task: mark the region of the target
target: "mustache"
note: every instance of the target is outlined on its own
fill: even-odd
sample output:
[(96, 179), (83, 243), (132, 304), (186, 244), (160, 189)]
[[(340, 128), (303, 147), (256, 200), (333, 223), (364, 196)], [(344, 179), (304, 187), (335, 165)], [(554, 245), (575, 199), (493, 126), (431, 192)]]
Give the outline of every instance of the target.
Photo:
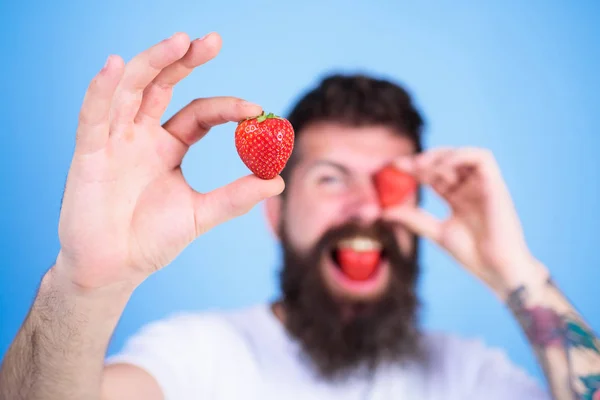
[(358, 236), (367, 237), (375, 240), (381, 243), (385, 251), (400, 251), (397, 243), (395, 231), (397, 227), (395, 224), (382, 220), (377, 220), (370, 224), (364, 224), (353, 220), (329, 229), (324, 233), (314, 247), (313, 251), (318, 252), (322, 252), (330, 250), (338, 243), (343, 240)]
[(338, 243), (343, 240), (358, 236), (364, 236), (378, 241), (382, 246), (382, 257), (392, 262), (392, 266), (395, 277), (400, 280), (411, 281), (414, 275), (414, 271), (407, 270), (406, 265), (415, 265), (417, 261), (418, 249), (417, 250), (418, 238), (414, 237), (413, 242), (413, 250), (408, 254), (402, 251), (397, 239), (396, 232), (398, 225), (394, 223), (380, 219), (372, 223), (366, 224), (352, 220), (340, 225), (332, 227), (325, 232), (313, 248), (312, 253), (312, 257), (315, 264), (321, 258), (330, 254), (335, 250)]

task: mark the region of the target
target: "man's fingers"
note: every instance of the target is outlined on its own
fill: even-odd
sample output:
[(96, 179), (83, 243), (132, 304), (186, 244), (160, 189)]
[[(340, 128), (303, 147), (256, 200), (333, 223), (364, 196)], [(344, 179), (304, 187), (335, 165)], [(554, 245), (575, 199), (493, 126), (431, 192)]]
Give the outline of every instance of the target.
[(147, 86), (144, 92), (142, 101), (136, 121), (140, 121), (147, 118), (152, 122), (160, 121), (171, 99), (173, 87), (192, 72), (195, 68), (209, 61), (215, 57), (221, 49), (222, 41), (220, 36), (216, 33), (207, 34), (204, 38), (194, 40), (183, 58), (170, 65), (160, 72), (156, 78)]
[(448, 200), (452, 194), (465, 183), (465, 175), (464, 171), (476, 171), (484, 173), (488, 175), (493, 169), (493, 157), (489, 151), (482, 149), (468, 147), (459, 149), (445, 148), (439, 148), (427, 151), (417, 155), (402, 157), (395, 161), (395, 165), (400, 169), (413, 176), (421, 183), (430, 186), (437, 193)]
[(143, 92), (162, 70), (184, 56), (190, 45), (189, 37), (184, 33), (178, 33), (169, 38), (157, 44), (137, 55), (126, 65), (124, 75), (117, 89), (111, 112), (112, 120), (111, 129), (118, 134), (132, 124), (141, 104)]
[(440, 164), (440, 161), (451, 153), (452, 149), (444, 147), (431, 150), (415, 155), (409, 155), (399, 158), (394, 161), (396, 167), (409, 174), (414, 176), (416, 179), (425, 184), (430, 184), (436, 165)]
[(279, 176), (271, 180), (264, 180), (252, 175), (248, 175), (206, 194), (198, 194), (196, 198), (195, 211), (195, 216), (197, 236), (216, 226), (248, 212), (256, 205), (267, 198), (280, 194), (284, 188), (284, 180)]
[(454, 186), (458, 181), (458, 175), (454, 169), (444, 166), (440, 166), (434, 173), (431, 179), (431, 186), (436, 192), (442, 196), (446, 196), (454, 187)]
[(175, 137), (188, 146), (190, 146), (203, 137), (213, 126), (229, 122), (238, 122), (244, 119), (255, 116), (260, 115), (262, 111), (261, 107), (255, 104), (249, 103), (241, 99), (232, 97), (215, 97), (211, 98), (204, 98), (195, 100), (181, 110), (162, 126)]
[(384, 218), (393, 222), (399, 223), (415, 233), (416, 234), (427, 238), (438, 244), (441, 240), (442, 228), (442, 221), (426, 211), (420, 208), (416, 208), (412, 206), (403, 205), (403, 206), (394, 207), (387, 209), (384, 213)]
[(459, 180), (459, 175), (455, 165), (453, 165), (450, 161), (457, 150), (449, 150), (440, 155), (429, 168), (427, 181), (434, 190), (437, 193), (448, 200), (447, 195), (452, 192)]
[(451, 168), (458, 169), (477, 170), (487, 175), (493, 171), (494, 169), (495, 162), (493, 154), (488, 149), (472, 148), (468, 147), (452, 153), (447, 162), (447, 163)]
[(439, 195), (444, 196), (447, 192), (457, 180), (456, 173), (447, 162), (455, 151), (450, 148), (439, 148), (416, 155), (401, 157), (395, 161), (395, 165), (401, 170), (413, 176), (419, 183), (432, 187)]
[(76, 135), (76, 152), (84, 154), (93, 152), (103, 147), (109, 136), (109, 112), (111, 107), (113, 96), (123, 74), (124, 67), (124, 63), (121, 57), (113, 55), (108, 57), (104, 67), (92, 80), (84, 97), (79, 117), (79, 123)]

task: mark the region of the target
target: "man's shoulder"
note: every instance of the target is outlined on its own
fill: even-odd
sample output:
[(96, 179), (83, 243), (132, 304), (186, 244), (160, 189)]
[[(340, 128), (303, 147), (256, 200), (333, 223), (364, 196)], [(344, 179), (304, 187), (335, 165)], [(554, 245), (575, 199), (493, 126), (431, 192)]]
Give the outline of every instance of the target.
[(432, 355), (436, 355), (445, 356), (449, 354), (454, 355), (453, 353), (466, 354), (492, 352), (499, 355), (503, 352), (499, 349), (489, 345), (481, 337), (471, 337), (452, 332), (432, 330), (427, 330), (423, 332), (421, 341), (424, 348)]
[(470, 363), (485, 363), (498, 365), (511, 366), (512, 363), (504, 349), (486, 343), (484, 339), (480, 337), (471, 337), (450, 332), (438, 331), (427, 331), (423, 333), (422, 340), (423, 349), (431, 362), (437, 365), (448, 363), (448, 367), (456, 369), (457, 365), (466, 365)]
[(455, 385), (461, 388), (470, 388), (472, 393), (489, 388), (499, 388), (498, 385), (511, 384), (523, 392), (531, 393), (531, 399), (546, 398), (540, 389), (539, 382), (523, 368), (512, 361), (507, 353), (503, 348), (486, 343), (484, 339), (479, 337), (470, 337), (447, 332), (432, 331), (423, 334), (423, 344), (428, 357), (426, 365), (429, 373), (445, 381), (450, 386)]

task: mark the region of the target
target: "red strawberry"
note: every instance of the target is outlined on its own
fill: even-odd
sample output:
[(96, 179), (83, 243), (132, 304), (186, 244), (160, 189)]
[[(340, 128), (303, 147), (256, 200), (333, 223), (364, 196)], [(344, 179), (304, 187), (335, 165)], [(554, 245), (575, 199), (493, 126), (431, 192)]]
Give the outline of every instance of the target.
[(238, 154), (245, 165), (257, 176), (262, 179), (271, 179), (277, 176), (283, 169), (290, 157), (293, 149), (295, 133), (290, 122), (271, 113), (267, 114), (263, 112), (260, 116), (246, 119), (240, 122), (235, 131), (235, 143)]
[(381, 205), (384, 208), (399, 204), (404, 201), (407, 196), (416, 190), (417, 186), (416, 180), (410, 175), (398, 169), (394, 166), (390, 164), (381, 169), (376, 175), (375, 173), (374, 181)]
[(338, 251), (338, 263), (345, 275), (354, 280), (367, 280), (377, 268), (379, 264), (381, 254), (379, 249), (358, 251), (351, 248), (340, 248)]

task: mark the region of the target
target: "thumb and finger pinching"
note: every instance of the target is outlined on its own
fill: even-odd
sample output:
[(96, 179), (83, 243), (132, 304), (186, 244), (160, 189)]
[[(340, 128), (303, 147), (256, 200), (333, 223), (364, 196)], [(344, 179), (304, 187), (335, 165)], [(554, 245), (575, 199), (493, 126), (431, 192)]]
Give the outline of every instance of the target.
[(280, 194), (283, 190), (285, 186), (283, 179), (279, 176), (268, 180), (262, 179), (250, 174), (205, 194), (197, 193), (195, 208), (195, 217), (198, 233), (204, 232), (218, 225), (245, 214), (260, 202), (270, 197)]
[(441, 238), (442, 226), (442, 222), (435, 216), (421, 208), (417, 208), (406, 205), (399, 205), (401, 206), (391, 207), (384, 212), (386, 219), (394, 221), (404, 226), (416, 234), (427, 238), (438, 244)]

